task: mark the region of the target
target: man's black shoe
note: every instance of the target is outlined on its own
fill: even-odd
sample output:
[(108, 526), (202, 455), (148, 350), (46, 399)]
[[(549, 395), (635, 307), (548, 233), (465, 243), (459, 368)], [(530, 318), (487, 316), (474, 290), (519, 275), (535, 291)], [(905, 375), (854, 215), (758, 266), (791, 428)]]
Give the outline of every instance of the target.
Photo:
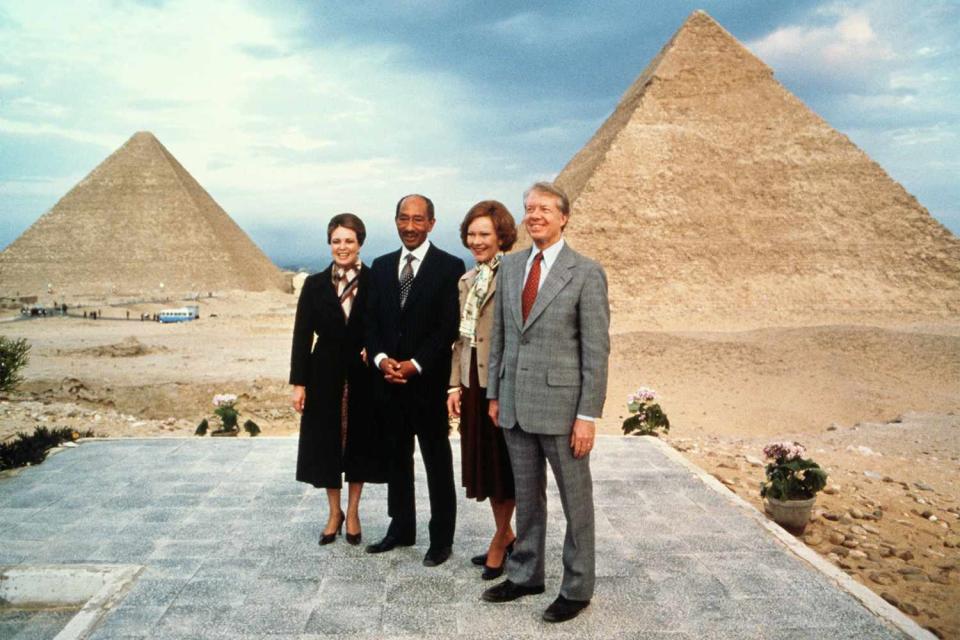
[(531, 595), (540, 594), (544, 592), (544, 585), (530, 586), (525, 586), (512, 583), (509, 579), (501, 583), (484, 591), (481, 597), (485, 602), (500, 603), (512, 601), (524, 596)]
[(583, 601), (566, 599), (563, 595), (559, 595), (554, 601), (545, 611), (542, 617), (544, 621), (556, 623), (570, 620), (578, 616), (580, 612), (590, 604), (590, 600)]
[(423, 560), (423, 565), (429, 567), (439, 566), (448, 560), (452, 553), (452, 549), (449, 545), (444, 547), (429, 548)]
[(376, 543), (368, 545), (366, 548), (366, 553), (376, 554), (390, 551), (396, 547), (405, 546), (413, 546), (415, 542), (412, 540), (402, 540), (391, 535), (387, 534), (383, 539)]

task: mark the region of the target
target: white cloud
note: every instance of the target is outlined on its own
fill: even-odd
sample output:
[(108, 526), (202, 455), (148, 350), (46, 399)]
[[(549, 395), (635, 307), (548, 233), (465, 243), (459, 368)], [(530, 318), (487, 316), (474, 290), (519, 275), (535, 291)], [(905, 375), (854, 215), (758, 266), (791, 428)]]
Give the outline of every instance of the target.
[(86, 0), (58, 5), (54, 21), (47, 3), (18, 3), (5, 6), (10, 19), (0, 30), (0, 87), (7, 89), (6, 109), (0, 120), (0, 135), (59, 137), (64, 140), (101, 146), (105, 156), (137, 130), (152, 130), (189, 171), (239, 220), (278, 210), (290, 216), (313, 214), (331, 201), (356, 202), (374, 208), (394, 201), (398, 188), (434, 181), (459, 180), (448, 160), (462, 144), (454, 124), (464, 92), (458, 78), (404, 68), (391, 47), (304, 43), (301, 17), (285, 9), (284, 16), (269, 16), (238, 0), (210, 3), (175, 0), (156, 6), (105, 0)]
[(872, 27), (870, 16), (865, 11), (844, 9), (836, 18), (834, 24), (827, 26), (794, 25), (780, 28), (765, 36), (746, 45), (778, 71), (799, 70), (812, 74), (820, 73), (827, 76), (858, 75), (869, 73), (873, 63), (892, 59), (897, 56), (891, 45), (879, 37)]

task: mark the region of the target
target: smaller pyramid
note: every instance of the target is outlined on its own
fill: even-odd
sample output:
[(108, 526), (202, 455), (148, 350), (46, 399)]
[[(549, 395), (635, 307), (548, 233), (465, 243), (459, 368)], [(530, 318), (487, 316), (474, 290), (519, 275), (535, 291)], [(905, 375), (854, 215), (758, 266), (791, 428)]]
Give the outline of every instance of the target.
[(282, 273), (176, 159), (150, 132), (138, 132), (92, 171), (0, 254), (0, 296), (43, 294), (50, 284), (58, 295), (77, 296), (104, 295), (154, 295), (161, 291), (171, 294), (236, 289), (257, 291), (289, 288)]

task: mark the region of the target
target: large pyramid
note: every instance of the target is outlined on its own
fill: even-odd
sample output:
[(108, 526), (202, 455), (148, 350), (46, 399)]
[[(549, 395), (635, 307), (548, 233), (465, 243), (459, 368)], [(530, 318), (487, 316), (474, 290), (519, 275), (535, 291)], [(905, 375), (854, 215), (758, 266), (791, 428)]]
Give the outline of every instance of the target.
[(286, 288), (282, 273), (151, 133), (139, 131), (71, 190), (0, 254), (0, 295), (8, 296), (44, 293), (51, 284), (57, 296), (116, 295), (155, 295), (161, 291), (172, 294), (230, 289), (261, 290)]
[(601, 260), (609, 274), (615, 327), (621, 329), (662, 328), (684, 329), (881, 321), (960, 316), (960, 242), (864, 153), (779, 84), (770, 69), (704, 12), (695, 11), (623, 96), (615, 111), (556, 178), (572, 199), (572, 217), (566, 234), (576, 248)]

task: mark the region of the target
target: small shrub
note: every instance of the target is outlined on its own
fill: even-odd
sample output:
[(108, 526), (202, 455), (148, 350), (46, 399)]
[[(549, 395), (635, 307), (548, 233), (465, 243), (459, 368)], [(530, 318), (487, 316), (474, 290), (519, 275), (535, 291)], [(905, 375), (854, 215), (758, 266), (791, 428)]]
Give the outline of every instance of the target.
[(623, 421), (622, 429), (625, 435), (647, 435), (658, 436), (658, 431), (669, 433), (670, 424), (668, 419), (659, 404), (655, 402), (658, 394), (653, 390), (643, 386), (635, 392), (627, 395), (627, 408), (631, 415)]
[(71, 442), (83, 437), (96, 437), (95, 433), (91, 430), (80, 432), (67, 427), (61, 427), (52, 429), (42, 426), (38, 426), (31, 435), (24, 432), (18, 432), (13, 440), (9, 442), (0, 443), (0, 471), (25, 466), (39, 464), (45, 459), (49, 450), (66, 442)]
[(28, 362), (29, 343), (23, 338), (12, 340), (0, 335), (0, 392), (11, 392), (24, 380), (19, 373)]
[(244, 422), (243, 429), (252, 437), (254, 437), (261, 433), (261, 429), (256, 423), (249, 419)]

